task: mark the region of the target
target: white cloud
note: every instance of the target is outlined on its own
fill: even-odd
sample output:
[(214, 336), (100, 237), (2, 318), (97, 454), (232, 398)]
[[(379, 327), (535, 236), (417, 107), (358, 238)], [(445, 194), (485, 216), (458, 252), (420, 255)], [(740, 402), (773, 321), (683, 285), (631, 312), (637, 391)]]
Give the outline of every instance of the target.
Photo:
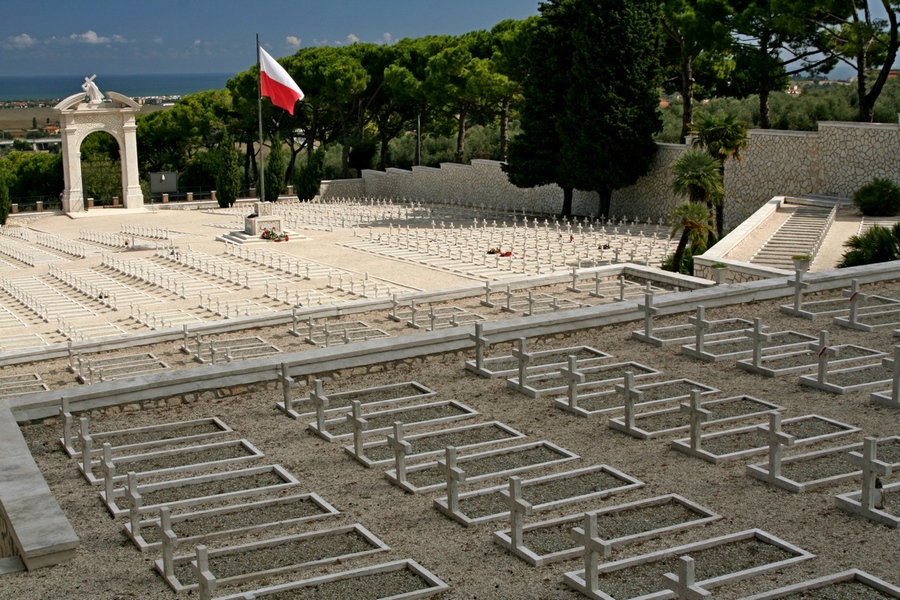
[(198, 46), (202, 44), (201, 40), (197, 39), (193, 42), (194, 47), (195, 46)]
[(27, 49), (37, 44), (37, 40), (29, 35), (24, 33), (16, 36), (10, 36), (6, 38), (3, 43), (3, 47), (17, 49)]
[(352, 33), (347, 36), (347, 41), (350, 45), (351, 44), (359, 42), (359, 37)]
[(299, 48), (301, 45), (301, 39), (295, 36), (287, 36), (286, 41), (288, 45), (295, 48)]
[(162, 44), (164, 43), (164, 39), (161, 37), (157, 36), (152, 39), (153, 42), (157, 44)]
[(384, 43), (389, 45), (392, 41), (392, 36), (389, 32), (385, 32), (383, 35), (383, 39)]
[(116, 43), (127, 43), (127, 39), (120, 35), (116, 34), (112, 36), (112, 41)]
[(108, 37), (100, 36), (93, 30), (89, 30), (82, 34), (71, 34), (69, 37), (72, 41), (89, 44), (103, 44), (108, 43), (112, 40)]

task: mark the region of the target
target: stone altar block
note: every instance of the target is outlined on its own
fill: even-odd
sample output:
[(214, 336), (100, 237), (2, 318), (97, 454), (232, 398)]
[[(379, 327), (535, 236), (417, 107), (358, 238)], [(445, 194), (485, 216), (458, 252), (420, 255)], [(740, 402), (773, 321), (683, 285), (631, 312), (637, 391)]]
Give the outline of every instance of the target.
[(265, 228), (278, 233), (283, 233), (282, 222), (282, 218), (274, 213), (274, 205), (270, 202), (257, 202), (255, 206), (255, 214), (245, 217), (245, 233), (257, 237), (261, 235)]

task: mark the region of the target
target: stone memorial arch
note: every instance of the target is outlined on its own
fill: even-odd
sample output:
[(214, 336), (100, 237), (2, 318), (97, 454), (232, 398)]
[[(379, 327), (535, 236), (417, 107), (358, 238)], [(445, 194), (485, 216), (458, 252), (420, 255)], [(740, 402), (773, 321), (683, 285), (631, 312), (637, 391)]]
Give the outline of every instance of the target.
[(91, 76), (82, 86), (84, 92), (70, 96), (54, 107), (60, 112), (60, 128), (65, 188), (62, 197), (62, 210), (67, 213), (85, 212), (80, 146), (89, 134), (103, 130), (113, 136), (118, 143), (121, 163), (122, 196), (125, 209), (143, 208), (143, 195), (140, 187), (137, 156), (136, 129), (136, 115), (141, 107), (129, 97), (113, 92), (101, 93)]

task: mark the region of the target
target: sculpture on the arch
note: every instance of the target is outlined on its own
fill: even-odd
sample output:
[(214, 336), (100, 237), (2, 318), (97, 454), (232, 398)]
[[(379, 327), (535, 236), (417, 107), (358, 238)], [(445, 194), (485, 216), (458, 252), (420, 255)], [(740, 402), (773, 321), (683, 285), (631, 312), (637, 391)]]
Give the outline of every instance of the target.
[(84, 79), (82, 91), (61, 101), (55, 108), (60, 114), (60, 128), (65, 186), (62, 198), (63, 211), (67, 213), (85, 212), (86, 207), (83, 186), (80, 149), (85, 137), (97, 131), (104, 131), (110, 134), (117, 142), (121, 159), (122, 190), (120, 198), (125, 209), (143, 209), (143, 194), (140, 187), (137, 154), (136, 129), (136, 116), (141, 107), (133, 99), (115, 92), (102, 93), (95, 82), (96, 74)]

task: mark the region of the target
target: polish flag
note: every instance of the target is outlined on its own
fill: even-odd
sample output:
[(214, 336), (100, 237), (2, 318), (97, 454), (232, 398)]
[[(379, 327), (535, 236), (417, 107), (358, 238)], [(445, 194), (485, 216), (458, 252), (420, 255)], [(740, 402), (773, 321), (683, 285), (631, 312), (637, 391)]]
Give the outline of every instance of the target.
[(293, 115), (295, 103), (305, 97), (300, 88), (282, 66), (263, 49), (259, 46), (261, 96), (268, 97), (274, 105), (283, 109)]

